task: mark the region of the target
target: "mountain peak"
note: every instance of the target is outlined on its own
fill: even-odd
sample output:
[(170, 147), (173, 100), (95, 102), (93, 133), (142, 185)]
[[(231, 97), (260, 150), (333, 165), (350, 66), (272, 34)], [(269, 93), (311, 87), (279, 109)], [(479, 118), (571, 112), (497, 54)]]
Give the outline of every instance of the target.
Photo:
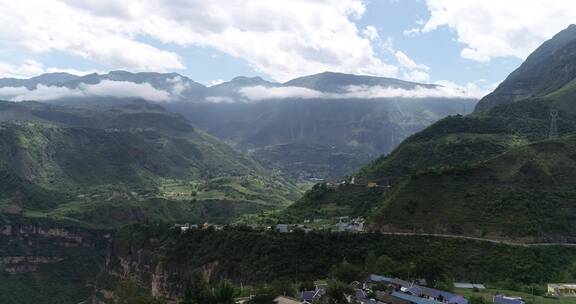
[(510, 74), (496, 89), (496, 90), (485, 97), (477, 104), (476, 111), (486, 111), (498, 105), (511, 103), (528, 98), (540, 97), (559, 89), (566, 84), (576, 78), (576, 25), (572, 24), (565, 29), (561, 31), (545, 42), (531, 54), (527, 58), (520, 67)]
[(237, 76), (230, 81), (233, 82), (241, 82), (254, 81), (263, 82), (264, 80), (259, 76), (250, 77), (244, 76)]
[(324, 92), (329, 92), (340, 93), (346, 91), (346, 87), (353, 86), (378, 86), (406, 89), (409, 90), (419, 86), (429, 87), (432, 88), (437, 86), (431, 85), (412, 82), (391, 78), (375, 76), (348, 74), (339, 72), (326, 71), (321, 73), (295, 78), (283, 84), (287, 86), (295, 86), (304, 87)]

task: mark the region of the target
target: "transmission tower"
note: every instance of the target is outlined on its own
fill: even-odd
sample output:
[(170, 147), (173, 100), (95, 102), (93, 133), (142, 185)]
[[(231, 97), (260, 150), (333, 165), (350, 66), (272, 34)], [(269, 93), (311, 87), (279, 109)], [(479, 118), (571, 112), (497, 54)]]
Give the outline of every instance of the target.
[(553, 139), (558, 137), (558, 131), (557, 122), (559, 114), (557, 110), (551, 110), (550, 113), (550, 124), (549, 135), (549, 139)]

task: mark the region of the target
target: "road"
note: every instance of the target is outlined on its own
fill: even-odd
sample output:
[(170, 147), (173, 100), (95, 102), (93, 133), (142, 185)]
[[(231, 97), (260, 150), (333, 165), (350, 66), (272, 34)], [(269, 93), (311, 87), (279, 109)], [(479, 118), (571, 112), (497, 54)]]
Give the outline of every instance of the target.
[(423, 233), (399, 232), (381, 232), (379, 233), (384, 235), (403, 236), (425, 236), (432, 237), (449, 238), (487, 242), (506, 245), (525, 247), (551, 246), (557, 246), (576, 247), (576, 243), (523, 243), (506, 240), (499, 240), (484, 238), (456, 235), (443, 234)]

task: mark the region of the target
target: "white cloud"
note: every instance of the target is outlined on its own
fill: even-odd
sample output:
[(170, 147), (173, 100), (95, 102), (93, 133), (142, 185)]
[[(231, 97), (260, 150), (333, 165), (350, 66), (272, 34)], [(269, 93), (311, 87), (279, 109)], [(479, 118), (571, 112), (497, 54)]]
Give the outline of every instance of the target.
[(239, 93), (250, 100), (279, 99), (291, 98), (298, 99), (325, 98), (330, 95), (318, 91), (306, 88), (298, 87), (273, 87), (256, 86), (252, 87), (246, 87), (240, 89)]
[(232, 103), (236, 101), (233, 98), (225, 96), (208, 96), (207, 98), (206, 96), (206, 101), (216, 103)]
[(380, 36), (377, 29), (373, 26), (366, 26), (364, 30), (363, 31), (364, 36), (371, 40), (372, 41), (376, 41), (380, 40)]
[(298, 76), (328, 70), (361, 74), (396, 76), (397, 68), (385, 63), (375, 55), (370, 39), (376, 34), (370, 28), (370, 37), (365, 37), (354, 21), (363, 15), (365, 7), (361, 0), (194, 0), (184, 1), (162, 0), (91, 0), (87, 1), (59, 0), (0, 0), (0, 25), (0, 47), (35, 53), (43, 53), (57, 51), (75, 55), (115, 68), (162, 71), (184, 68), (183, 62), (177, 53), (160, 49), (162, 44), (149, 44), (153, 40), (185, 46), (206, 46), (235, 57), (243, 59), (257, 71), (269, 75), (276, 80), (282, 81)]
[(443, 81), (437, 87), (430, 87), (418, 86), (412, 90), (398, 88), (377, 86), (352, 86), (346, 87), (346, 93), (326, 93), (310, 89), (298, 87), (269, 87), (259, 86), (243, 88), (238, 92), (249, 101), (257, 101), (273, 99), (371, 99), (394, 98), (465, 98), (476, 99), (480, 98), (489, 92), (473, 82), (464, 86), (459, 86), (453, 83), (447, 81)]
[(22, 63), (18, 64), (11, 64), (3, 62), (0, 62), (0, 77), (7, 78), (5, 77), (16, 78), (28, 78), (43, 73), (44, 71), (42, 64), (36, 61), (32, 60), (27, 60)]
[(208, 84), (208, 86), (213, 86), (218, 85), (224, 83), (224, 80), (220, 79), (214, 79), (216, 80), (211, 80)]
[[(32, 90), (29, 90), (25, 88), (15, 88), (18, 89), (23, 89), (27, 90), (10, 99), (16, 101), (32, 100), (37, 101), (41, 101), (50, 100), (68, 97), (79, 97), (84, 96), (83, 91), (76, 89), (71, 89), (64, 87), (38, 85), (36, 89)], [(3, 87), (0, 91), (4, 89), (7, 89)]]
[[(0, 47), (35, 53), (43, 53), (57, 51), (75, 55), (116, 68), (126, 68), (140, 70), (149, 70), (164, 71), (170, 69), (184, 68), (178, 54), (162, 50), (150, 45), (136, 40), (138, 34), (145, 34), (138, 30), (136, 22), (124, 24), (122, 20), (108, 16), (96, 15), (102, 13), (101, 9), (93, 12), (72, 7), (63, 2), (55, 0), (34, 1), (30, 0), (15, 1), (7, 0), (0, 0), (1, 7), (0, 14)], [(115, 1), (101, 1), (100, 6), (114, 8), (120, 5), (114, 5)], [(82, 2), (83, 4), (96, 3), (96, 1)], [(125, 5), (134, 6), (127, 1)]]
[(426, 0), (431, 16), (423, 26), (421, 32), (432, 31), (444, 25), (456, 31), (459, 41), (467, 46), (460, 52), (462, 57), (478, 61), (488, 61), (493, 58), (510, 56), (524, 59), (543, 42), (572, 23), (576, 21), (576, 11), (573, 0), (508, 0), (504, 1), (500, 0)]
[(72, 97), (104, 97), (127, 98), (140, 98), (155, 102), (164, 102), (173, 100), (175, 97), (168, 92), (154, 88), (148, 83), (136, 83), (121, 81), (104, 80), (97, 84), (81, 84), (78, 88), (72, 89), (66, 87), (38, 85), (37, 88), (31, 90), (24, 87), (8, 87), (0, 88), (0, 97), (16, 101), (30, 100), (41, 101)]
[(467, 96), (471, 98), (480, 99), (493, 91), (499, 84), (499, 82), (495, 83), (488, 83), (484, 80), (480, 80), (472, 82), (468, 82), (468, 83), (462, 86), (455, 83), (451, 81), (445, 80), (441, 80), (434, 83), (455, 91), (462, 92), (463, 96)]
[(54, 67), (47, 68), (41, 63), (34, 60), (28, 59), (20, 63), (12, 64), (4, 62), (0, 62), (0, 78), (18, 78), (23, 79), (32, 77), (37, 76), (44, 73), (49, 73), (64, 72), (75, 75), (86, 75), (92, 73), (97, 73), (102, 71), (92, 70), (88, 70), (66, 69)]
[(183, 77), (179, 76), (176, 76), (170, 79), (167, 79), (167, 82), (172, 85), (172, 88), (171, 93), (176, 96), (181, 97), (183, 97), (182, 93), (187, 89), (191, 86), (190, 85)]
[(172, 99), (171, 94), (165, 91), (156, 89), (148, 83), (137, 83), (122, 81), (103, 80), (99, 83), (94, 85), (88, 85), (84, 84), (80, 85), (80, 90), (87, 96), (98, 96), (124, 98), (132, 97), (141, 98), (151, 101), (157, 102), (168, 101)]
[(396, 51), (394, 54), (398, 62), (400, 68), (400, 72), (403, 77), (402, 78), (413, 81), (418, 82), (430, 82), (430, 76), (428, 72), (429, 71), (429, 67), (425, 65), (417, 63), (406, 54), (400, 51)]

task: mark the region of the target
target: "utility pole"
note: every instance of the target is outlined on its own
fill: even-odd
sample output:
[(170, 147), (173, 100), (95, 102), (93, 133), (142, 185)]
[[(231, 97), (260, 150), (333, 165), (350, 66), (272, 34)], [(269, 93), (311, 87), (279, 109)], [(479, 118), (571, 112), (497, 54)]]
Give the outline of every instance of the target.
[(559, 114), (559, 112), (558, 111), (553, 109), (553, 110), (550, 111), (550, 120), (549, 139), (554, 139), (558, 137), (558, 131), (557, 122)]

